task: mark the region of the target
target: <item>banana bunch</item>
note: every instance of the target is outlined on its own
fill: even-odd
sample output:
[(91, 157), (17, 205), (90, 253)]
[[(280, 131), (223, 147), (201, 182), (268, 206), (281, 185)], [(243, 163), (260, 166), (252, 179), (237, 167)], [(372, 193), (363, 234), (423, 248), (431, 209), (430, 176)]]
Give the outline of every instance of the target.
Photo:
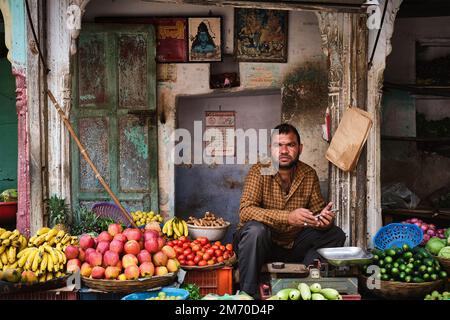
[(27, 271), (33, 271), (40, 282), (47, 281), (57, 277), (63, 276), (67, 259), (62, 249), (54, 248), (47, 244), (37, 247), (29, 247), (24, 249), (17, 254), (16, 269)]
[(17, 261), (17, 253), (27, 247), (27, 239), (16, 229), (13, 231), (8, 231), (0, 227), (0, 270), (14, 269), (14, 266)]
[(56, 248), (62, 251), (69, 245), (78, 245), (78, 238), (67, 233), (63, 230), (51, 229), (47, 227), (43, 227), (37, 231), (36, 235), (33, 236), (29, 239), (28, 244), (29, 247), (39, 247), (45, 245)]
[(162, 232), (170, 238), (178, 239), (179, 237), (188, 235), (188, 228), (186, 223), (184, 220), (174, 217), (167, 221), (164, 225), (162, 229)]

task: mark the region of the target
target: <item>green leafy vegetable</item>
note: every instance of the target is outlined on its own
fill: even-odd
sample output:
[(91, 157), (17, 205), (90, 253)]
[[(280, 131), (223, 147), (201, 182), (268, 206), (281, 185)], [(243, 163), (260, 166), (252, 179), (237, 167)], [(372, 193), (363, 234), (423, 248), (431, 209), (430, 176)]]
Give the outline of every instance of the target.
[(189, 300), (198, 300), (202, 299), (202, 297), (200, 293), (200, 288), (195, 284), (184, 284), (180, 287), (183, 289), (187, 290), (189, 293)]

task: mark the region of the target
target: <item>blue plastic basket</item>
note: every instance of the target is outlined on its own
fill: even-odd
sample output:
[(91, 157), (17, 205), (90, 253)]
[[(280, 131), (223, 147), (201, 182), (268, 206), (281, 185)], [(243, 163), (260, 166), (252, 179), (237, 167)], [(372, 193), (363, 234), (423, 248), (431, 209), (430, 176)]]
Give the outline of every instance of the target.
[(413, 224), (393, 223), (381, 228), (377, 233), (374, 238), (374, 244), (376, 248), (383, 250), (388, 249), (393, 247), (397, 247), (401, 248), (405, 243), (411, 248), (418, 246), (422, 241), (423, 237), (423, 233), (421, 229), (417, 226)]
[(160, 290), (156, 291), (148, 292), (133, 293), (126, 296), (121, 299), (122, 300), (145, 300), (152, 297), (157, 297), (160, 291), (165, 292), (167, 296), (181, 296), (180, 300), (187, 300), (189, 296), (189, 292), (187, 290), (171, 287), (165, 287)]

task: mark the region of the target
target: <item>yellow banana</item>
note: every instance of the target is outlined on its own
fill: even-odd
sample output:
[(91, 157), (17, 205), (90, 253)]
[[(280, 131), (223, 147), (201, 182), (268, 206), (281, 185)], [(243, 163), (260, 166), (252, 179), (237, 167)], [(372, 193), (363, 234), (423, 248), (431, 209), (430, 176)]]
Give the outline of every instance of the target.
[(40, 276), (38, 281), (40, 282), (38, 283), (42, 283), (46, 281), (46, 274), (45, 273)]
[(66, 236), (66, 235), (70, 237), (70, 235), (66, 234), (64, 230), (60, 230), (60, 232), (59, 230), (56, 236), (56, 241), (59, 242), (63, 240)]
[(29, 255), (25, 264), (24, 267), (25, 270), (30, 270), (32, 267), (34, 260), (35, 257), (38, 253), (38, 249), (36, 248), (33, 249)]
[(162, 231), (165, 235), (167, 232), (168, 223), (166, 222), (163, 226)]
[(16, 240), (16, 237), (17, 239), (20, 235), (20, 234), (19, 230), (15, 229), (12, 233), (9, 238), (11, 241)]
[(47, 273), (46, 277), (46, 281), (52, 280), (54, 278), (52, 273)]
[(186, 221), (183, 220), (183, 224), (184, 236), (188, 237), (186, 236), (188, 236), (188, 227)]
[(11, 246), (8, 251), (8, 261), (11, 265), (12, 264), (16, 261), (16, 249), (18, 248)]
[(8, 263), (8, 258), (7, 253), (6, 251), (2, 253), (0, 257), (1, 261), (2, 261), (3, 265), (7, 265)]
[(56, 244), (56, 249), (62, 249), (62, 242), (61, 244), (60, 242)]
[(35, 256), (33, 261), (31, 269), (33, 269), (31, 270), (35, 272), (37, 271), (42, 260), (42, 255), (38, 250), (38, 252)]
[[(19, 258), (18, 262), (18, 266), (21, 267), (23, 267), (25, 264), (28, 258), (28, 257), (31, 252), (31, 250), (26, 250), (19, 252), (20, 253), (16, 256)], [(20, 258), (19, 256), (20, 254)]]
[(58, 249), (54, 249), (56, 252), (58, 256), (59, 263), (62, 264), (66, 263), (66, 259), (65, 254), (61, 251), (63, 250)]
[(2, 245), (6, 246), (10, 246), (11, 242), (11, 240), (10, 239), (6, 239), (2, 241)]
[(11, 241), (10, 245), (16, 247), (16, 248), (20, 248), (21, 244), (20, 239), (19, 237), (19, 240), (15, 240)]
[(26, 248), (22, 250), (21, 249), (17, 255), (18, 260), (20, 258), (24, 255), (26, 255), (34, 249), (35, 248), (30, 247)]
[(167, 222), (168, 224), (167, 234), (169, 237), (173, 235), (173, 218), (171, 219)]
[(184, 222), (183, 220), (179, 220), (178, 223), (178, 228), (180, 232), (181, 236), (185, 235), (184, 234), (184, 227), (183, 222)]
[(14, 263), (9, 265), (9, 268), (13, 269), (17, 269), (18, 263), (17, 261), (15, 262)]
[(178, 237), (182, 236), (181, 235), (181, 233), (178, 229), (178, 221), (175, 221), (172, 223), (174, 232), (177, 236)]
[(48, 245), (51, 246), (52, 246), (56, 244), (57, 243), (56, 236), (53, 237), (48, 241), (44, 243)]
[[(0, 258), (0, 271), (2, 271), (4, 266), (2, 261)], [(2, 279), (0, 276), (0, 281)]]
[(39, 270), (42, 272), (44, 272), (46, 270), (48, 262), (49, 256), (47, 252), (44, 252), (43, 255), (42, 260), (40, 264)]
[(47, 269), (50, 273), (51, 272), (53, 271), (53, 267), (54, 265), (53, 260), (51, 255), (47, 253)]
[(0, 240), (4, 240), (9, 238), (12, 233), (11, 231), (6, 231), (0, 236)]
[(26, 248), (28, 243), (27, 244), (27, 239), (22, 235), (20, 238), (21, 245), (20, 246), (20, 250), (22, 250)]
[(37, 247), (41, 245), (45, 240), (46, 234), (42, 234), (44, 235), (39, 236), (33, 241), (33, 245)]
[(55, 252), (53, 248), (47, 245), (45, 245), (44, 248), (45, 251), (50, 254), (50, 255), (52, 259), (54, 264), (59, 263), (59, 259)]
[(44, 228), (39, 229), (36, 234), (38, 236), (48, 233), (51, 229), (47, 227), (42, 227)]
[(47, 233), (46, 233), (45, 237), (45, 241), (49, 241), (58, 234), (58, 230), (54, 229), (52, 229)]
[(64, 274), (62, 272), (58, 271), (55, 275), (56, 278), (62, 277)]
[(6, 229), (2, 228), (0, 228), (0, 237), (5, 231), (6, 233)]
[(0, 248), (0, 253), (1, 255), (4, 251), (5, 253), (5, 251), (7, 247), (3, 245), (1, 245)]
[(60, 242), (63, 244), (65, 244), (72, 240), (70, 235), (69, 234), (65, 234), (61, 239)]
[(30, 237), (30, 238), (28, 242), (28, 246), (32, 246), (34, 242), (37, 238), (38, 236), (37, 235)]

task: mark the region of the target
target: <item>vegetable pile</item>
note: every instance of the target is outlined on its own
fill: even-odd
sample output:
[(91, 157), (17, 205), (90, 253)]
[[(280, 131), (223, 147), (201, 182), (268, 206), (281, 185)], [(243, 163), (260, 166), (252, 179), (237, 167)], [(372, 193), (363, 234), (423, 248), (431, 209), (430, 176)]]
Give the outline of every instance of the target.
[(321, 285), (318, 283), (314, 283), (309, 286), (305, 283), (300, 283), (297, 288), (286, 288), (281, 290), (275, 295), (266, 300), (342, 300), (342, 296), (340, 295), (338, 291), (332, 288), (321, 288)]
[[(391, 248), (383, 251), (376, 249), (372, 251), (374, 258), (372, 263), (380, 267), (380, 272), (377, 276), (382, 280), (387, 281), (397, 281), (411, 283), (419, 283), (432, 281), (447, 278), (447, 272), (441, 269), (439, 262), (425, 249), (420, 247), (416, 247), (411, 250), (408, 245), (403, 245), (403, 248)], [(371, 275), (373, 274), (367, 271), (368, 264), (362, 268), (365, 275)]]
[(414, 224), (421, 228), (423, 232), (423, 239), (421, 244), (419, 244), (423, 246), (433, 237), (437, 237), (443, 239), (447, 239), (448, 235), (446, 237), (446, 229), (437, 229), (437, 227), (433, 224), (428, 224), (421, 220), (417, 218), (413, 218), (403, 221), (402, 223)]
[(426, 300), (450, 300), (450, 292), (444, 291), (442, 294), (437, 291), (433, 291), (431, 294), (425, 295), (427, 296), (423, 299)]

